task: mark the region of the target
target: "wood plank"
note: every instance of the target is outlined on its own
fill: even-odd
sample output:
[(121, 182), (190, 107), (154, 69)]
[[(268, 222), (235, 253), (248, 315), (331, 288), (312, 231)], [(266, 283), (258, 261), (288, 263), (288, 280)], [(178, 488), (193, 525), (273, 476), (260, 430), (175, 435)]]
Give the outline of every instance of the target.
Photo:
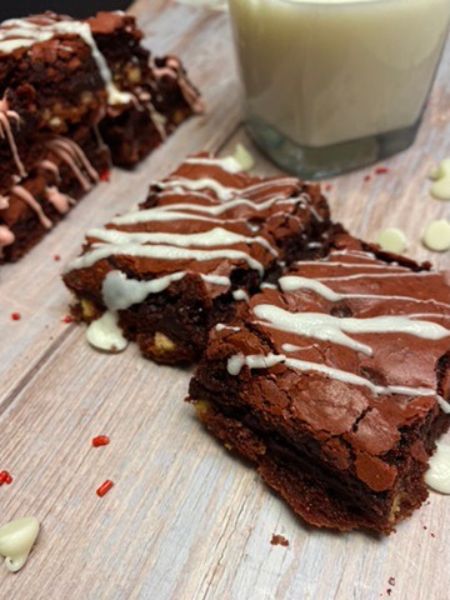
[[(21, 263), (2, 269), (0, 288), (1, 332), (0, 363), (0, 469), (8, 468), (16, 478), (12, 486), (0, 487), (2, 522), (28, 514), (37, 515), (44, 527), (33, 556), (23, 571), (13, 577), (0, 568), (0, 597), (23, 600), (71, 598), (81, 599), (236, 600), (379, 599), (392, 587), (392, 598), (447, 599), (450, 586), (448, 498), (432, 494), (426, 505), (387, 539), (379, 540), (360, 533), (337, 535), (305, 528), (261, 482), (250, 467), (232, 457), (206, 434), (193, 416), (191, 408), (181, 401), (187, 390), (190, 371), (159, 367), (142, 359), (134, 346), (116, 357), (97, 353), (86, 346), (83, 328), (59, 323), (69, 299), (59, 279), (61, 264), (51, 260), (54, 253), (62, 254), (64, 261), (76, 253), (85, 230), (144, 197), (149, 180), (165, 174), (187, 154), (204, 148), (228, 152), (238, 140), (250, 144), (243, 129), (235, 130), (240, 120), (238, 90), (226, 16), (175, 4), (167, 0), (139, 0), (132, 9), (144, 25), (148, 46), (159, 52), (178, 51), (207, 97), (208, 115), (190, 121), (133, 174), (114, 171), (112, 183), (95, 191)], [(331, 180), (333, 213), (354, 233), (372, 239), (380, 227), (399, 224), (411, 237), (411, 255), (449, 266), (449, 254), (434, 255), (423, 249), (417, 239), (425, 221), (449, 215), (449, 205), (430, 199), (426, 177), (431, 165), (450, 153), (450, 51), (448, 47), (418, 141), (413, 148), (387, 162), (391, 172), (364, 184), (365, 170)], [(111, 436), (109, 447), (93, 449), (89, 439), (102, 432)], [(94, 491), (106, 478), (114, 479), (116, 486), (101, 500)], [(256, 171), (266, 174), (277, 171), (255, 151)], [(290, 541), (290, 548), (269, 545), (273, 532), (284, 534)], [(24, 313), (22, 321), (12, 322), (8, 315), (15, 309)], [(387, 582), (395, 576), (394, 588)]]

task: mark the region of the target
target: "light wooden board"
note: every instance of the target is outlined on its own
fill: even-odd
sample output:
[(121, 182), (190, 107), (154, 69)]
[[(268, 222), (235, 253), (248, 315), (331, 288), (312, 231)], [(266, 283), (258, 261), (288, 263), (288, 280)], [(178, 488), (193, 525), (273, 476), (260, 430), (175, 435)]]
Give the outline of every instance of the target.
[[(239, 91), (226, 15), (175, 4), (167, 0), (140, 0), (132, 7), (147, 35), (146, 44), (157, 52), (179, 52), (206, 99), (209, 113), (188, 123), (134, 173), (114, 172), (111, 184), (99, 187), (21, 263), (0, 270), (0, 470), (6, 468), (15, 476), (14, 484), (0, 488), (1, 522), (32, 513), (44, 526), (37, 546), (25, 570), (14, 576), (0, 568), (0, 598), (9, 600), (66, 599), (236, 600), (303, 599), (370, 600), (388, 596), (386, 590), (392, 588), (391, 598), (422, 600), (447, 600), (450, 596), (450, 499), (432, 494), (428, 503), (389, 538), (380, 540), (358, 533), (339, 535), (306, 529), (259, 480), (251, 468), (232, 458), (201, 429), (184, 399), (191, 372), (155, 366), (141, 358), (133, 346), (119, 356), (100, 355), (86, 346), (83, 328), (61, 323), (69, 298), (58, 277), (62, 266), (51, 257), (59, 253), (64, 261), (77, 254), (84, 231), (143, 198), (150, 180), (166, 174), (188, 153), (204, 149), (230, 151), (238, 140), (250, 145), (240, 124)], [(430, 255), (418, 241), (425, 222), (449, 215), (450, 205), (429, 198), (427, 175), (432, 165), (450, 153), (450, 47), (445, 55), (422, 130), (413, 148), (387, 162), (391, 172), (364, 183), (365, 170), (331, 180), (330, 202), (335, 216), (356, 234), (372, 240), (380, 228), (394, 224), (403, 228), (411, 240), (410, 255), (449, 267), (449, 255)], [(101, 500), (95, 494), (96, 486), (109, 477), (117, 485)], [(113, 442), (106, 448), (92, 449), (90, 438), (106, 432)], [(277, 171), (254, 150), (257, 171), (266, 174)], [(283, 533), (290, 541), (289, 548), (270, 546), (272, 533)], [(8, 316), (14, 311), (22, 312), (22, 320), (14, 323)], [(395, 576), (395, 587), (387, 582)]]

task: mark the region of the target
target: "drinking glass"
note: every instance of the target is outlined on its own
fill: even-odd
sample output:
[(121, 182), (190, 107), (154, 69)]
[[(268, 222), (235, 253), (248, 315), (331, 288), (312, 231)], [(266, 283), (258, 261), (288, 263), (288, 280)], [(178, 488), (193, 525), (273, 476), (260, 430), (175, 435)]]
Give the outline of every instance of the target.
[(334, 175), (365, 166), (405, 149), (414, 141), (447, 36), (450, 17), (450, 0), (229, 0), (231, 19), (240, 70), (244, 87), (245, 117), (248, 131), (259, 147), (278, 165), (301, 176), (314, 179)]

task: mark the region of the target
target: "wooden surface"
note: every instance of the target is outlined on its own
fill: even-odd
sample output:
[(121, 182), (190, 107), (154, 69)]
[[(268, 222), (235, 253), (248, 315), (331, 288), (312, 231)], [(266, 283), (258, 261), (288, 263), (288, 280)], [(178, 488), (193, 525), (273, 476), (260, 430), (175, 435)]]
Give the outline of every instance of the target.
[[(240, 125), (239, 94), (226, 15), (158, 0), (139, 1), (132, 7), (146, 33), (148, 45), (158, 53), (179, 52), (207, 100), (208, 114), (188, 123), (133, 174), (115, 171), (110, 185), (102, 184), (21, 263), (0, 270), (0, 469), (8, 469), (14, 475), (14, 484), (0, 488), (1, 522), (31, 514), (42, 521), (42, 533), (27, 566), (15, 577), (0, 567), (0, 598), (11, 600), (149, 599), (154, 600), (373, 599), (387, 597), (418, 600), (447, 600), (450, 596), (450, 498), (431, 493), (429, 502), (389, 538), (380, 540), (358, 533), (339, 535), (306, 529), (258, 479), (252, 469), (227, 454), (202, 429), (183, 400), (190, 372), (156, 366), (141, 359), (133, 346), (117, 357), (96, 353), (86, 345), (83, 328), (62, 323), (69, 297), (60, 281), (61, 264), (51, 258), (60, 253), (63, 262), (77, 254), (84, 231), (143, 198), (150, 179), (164, 175), (188, 153), (204, 149), (229, 151), (239, 139), (248, 142)], [(410, 255), (449, 267), (449, 255), (430, 255), (418, 242), (424, 223), (449, 214), (450, 205), (429, 198), (427, 175), (432, 165), (450, 153), (450, 52), (448, 48), (418, 140), (413, 148), (387, 162), (390, 172), (364, 183), (365, 171), (335, 179), (329, 196), (335, 216), (355, 233), (373, 240), (380, 227), (401, 226), (411, 239)], [(93, 449), (89, 439), (103, 432), (112, 437), (110, 446)], [(109, 477), (116, 485), (102, 500), (95, 495), (96, 487)], [(273, 532), (285, 535), (291, 544), (288, 548), (269, 545)], [(257, 171), (271, 173), (274, 168), (258, 156)], [(9, 315), (19, 310), (23, 320), (14, 323)]]

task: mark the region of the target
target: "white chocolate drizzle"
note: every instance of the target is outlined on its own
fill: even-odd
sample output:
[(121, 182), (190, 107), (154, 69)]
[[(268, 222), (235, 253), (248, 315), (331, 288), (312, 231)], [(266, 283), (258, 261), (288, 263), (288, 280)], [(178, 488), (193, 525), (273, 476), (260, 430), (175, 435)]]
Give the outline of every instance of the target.
[(229, 246), (242, 243), (249, 244), (258, 244), (276, 256), (277, 254), (274, 249), (266, 239), (260, 236), (254, 237), (249, 237), (218, 227), (205, 232), (188, 234), (181, 234), (166, 232), (144, 233), (146, 232), (126, 232), (113, 229), (93, 229), (89, 231), (87, 235), (89, 236), (111, 244), (131, 244), (135, 243), (142, 244), (156, 244), (160, 243), (180, 247), (202, 247)]
[(406, 272), (410, 273), (410, 270), (395, 263), (385, 264), (376, 264), (356, 262), (348, 262), (328, 260), (318, 260), (316, 261), (303, 261), (295, 263), (300, 267), (309, 266), (319, 267), (323, 266), (324, 267), (334, 266), (346, 269), (362, 269), (360, 268), (377, 270), (401, 272)]
[(301, 313), (294, 313), (270, 304), (259, 304), (253, 308), (254, 314), (268, 325), (273, 328), (300, 336), (317, 339), (323, 341), (329, 341), (334, 344), (342, 345), (371, 356), (373, 352), (370, 346), (360, 343), (345, 334), (350, 333), (357, 334), (400, 333), (405, 334), (428, 340), (439, 340), (450, 336), (450, 330), (434, 322), (415, 320), (405, 316), (379, 316), (371, 318), (341, 318), (322, 313), (305, 312)]
[(4, 256), (3, 255), (3, 248), (13, 244), (15, 240), (15, 236), (11, 229), (5, 225), (0, 225), (0, 257)]
[(178, 281), (185, 276), (186, 272), (177, 272), (172, 274), (147, 281), (127, 278), (125, 274), (120, 271), (115, 270), (108, 273), (103, 282), (102, 291), (104, 301), (109, 310), (114, 311), (126, 309), (133, 305), (143, 302), (149, 294), (154, 294), (159, 293), (164, 290), (173, 282)]
[(93, 186), (93, 184), (99, 182), (99, 175), (92, 165), (83, 151), (75, 141), (61, 136), (57, 136), (47, 142), (48, 148), (68, 166), (78, 180), (84, 191), (89, 191)]
[(52, 229), (52, 223), (50, 219), (46, 216), (40, 204), (34, 197), (25, 187), (18, 185), (12, 187), (11, 194), (19, 198), (23, 201), (35, 212), (38, 217), (41, 224), (47, 229)]
[[(234, 376), (238, 375), (244, 366), (248, 366), (251, 369), (266, 369), (281, 363), (296, 370), (318, 372), (338, 381), (368, 388), (376, 395), (400, 395), (416, 397), (436, 397), (436, 391), (431, 388), (414, 387), (393, 385), (385, 386), (377, 385), (365, 378), (350, 372), (334, 368), (323, 364), (286, 357), (284, 354), (252, 355), (244, 356), (241, 352), (227, 359), (227, 369), (230, 374)], [(447, 411), (450, 411), (450, 405), (442, 398), (438, 396), (438, 399), (447, 406)]]
[(11, 121), (15, 121), (16, 125), (20, 125), (20, 117), (18, 113), (9, 109), (7, 100), (4, 96), (0, 102), (0, 139), (6, 139), (8, 143), (19, 174), (20, 178), (26, 177), (27, 173), (19, 154), (17, 146), (11, 125)]
[(171, 56), (167, 58), (164, 66), (158, 67), (153, 59), (151, 63), (151, 68), (156, 79), (159, 79), (163, 77), (168, 77), (177, 81), (181, 92), (186, 102), (195, 113), (202, 113), (205, 107), (203, 101), (200, 96), (186, 76), (178, 58), (174, 56)]
[(211, 166), (216, 166), (227, 172), (232, 174), (240, 172), (242, 170), (239, 162), (232, 156), (228, 156), (224, 158), (196, 157), (190, 157), (185, 160), (185, 163), (190, 164), (196, 165)]
[(54, 207), (60, 214), (66, 214), (70, 209), (71, 205), (75, 205), (75, 200), (67, 195), (62, 193), (56, 186), (51, 186), (46, 188), (46, 195), (47, 199)]
[(61, 179), (59, 169), (56, 163), (48, 159), (44, 159), (37, 165), (42, 169), (52, 173), (54, 176), (57, 183), (59, 183)]
[[(157, 183), (158, 187), (163, 190), (167, 189), (176, 191), (176, 189), (194, 191), (209, 189), (214, 192), (221, 202), (227, 202), (239, 196), (241, 198), (250, 193), (254, 193), (265, 189), (272, 190), (275, 185), (294, 185), (298, 183), (298, 180), (291, 178), (281, 178), (274, 180), (262, 181), (244, 188), (237, 188), (224, 185), (212, 178), (208, 177), (197, 179), (191, 179), (180, 177)], [(308, 195), (304, 194), (304, 199), (309, 199)]]
[(303, 289), (312, 291), (329, 301), (334, 302), (338, 302), (347, 299), (376, 299), (394, 301), (404, 301), (421, 304), (425, 302), (441, 307), (450, 309), (450, 304), (437, 301), (431, 298), (426, 300), (422, 299), (418, 299), (412, 296), (395, 295), (385, 294), (351, 293), (338, 293), (318, 280), (294, 275), (296, 276), (284, 276), (279, 279), (279, 284), (281, 289), (286, 292), (290, 292)]
[[(102, 294), (105, 306), (111, 311), (124, 310), (135, 304), (141, 303), (151, 294), (156, 294), (160, 293), (166, 289), (174, 282), (180, 281), (188, 274), (184, 271), (180, 271), (164, 276), (159, 277), (149, 280), (140, 280), (129, 278), (121, 271), (115, 270), (108, 273), (103, 282), (102, 289)], [(228, 277), (212, 275), (199, 274), (204, 281), (220, 286), (229, 286), (231, 283)]]
[[(229, 247), (240, 244), (249, 246), (259, 245), (275, 257), (279, 253), (265, 237), (244, 235), (215, 225), (225, 225), (237, 222), (247, 223), (248, 219), (234, 219), (222, 216), (225, 212), (234, 208), (249, 206), (256, 212), (269, 208), (276, 203), (301, 204), (310, 201), (309, 196), (301, 194), (294, 198), (287, 198), (279, 194), (260, 202), (253, 202), (245, 198), (232, 197), (237, 189), (225, 186), (209, 178), (203, 179), (176, 179), (156, 184), (161, 190), (168, 188), (175, 193), (183, 195), (192, 191), (202, 190), (209, 185), (224, 203), (206, 205), (183, 202), (164, 204), (148, 209), (139, 210), (139, 207), (121, 216), (114, 218), (111, 223), (117, 226), (136, 225), (141, 223), (166, 222), (185, 220), (199, 221), (210, 224), (211, 228), (206, 231), (186, 234), (167, 232), (126, 231), (108, 228), (90, 230), (87, 235), (94, 240), (87, 252), (69, 265), (67, 270), (86, 268), (98, 261), (113, 255), (125, 255), (171, 261), (195, 260), (206, 261), (221, 259), (228, 259), (232, 261), (243, 261), (262, 275), (264, 270), (261, 262), (252, 257), (247, 251)], [(289, 178), (281, 178), (248, 186), (247, 190), (256, 188), (263, 190), (264, 186), (270, 185), (272, 190), (297, 180)], [(205, 281), (213, 282), (212, 277), (217, 279), (217, 275), (204, 276)], [(205, 196), (211, 202), (213, 198)]]
[(144, 258), (151, 258), (168, 261), (183, 260), (212, 261), (218, 259), (228, 259), (234, 261), (243, 261), (247, 263), (249, 267), (258, 271), (261, 275), (264, 270), (262, 264), (245, 252), (228, 248), (211, 250), (203, 250), (187, 248), (178, 248), (173, 246), (155, 245), (143, 245), (130, 243), (132, 244), (111, 245), (105, 245), (99, 244), (93, 246), (91, 251), (79, 257), (72, 262), (70, 266), (71, 269), (81, 269), (89, 267), (98, 261), (111, 256), (130, 256)]
[(104, 82), (108, 97), (108, 101), (110, 105), (127, 104), (132, 101), (132, 94), (120, 91), (115, 84), (110, 70), (104, 57), (99, 50), (87, 23), (72, 20), (60, 21), (42, 17), (38, 22), (28, 19), (11, 19), (3, 22), (0, 31), (0, 53), (10, 53), (17, 49), (30, 47), (36, 43), (47, 41), (58, 35), (74, 35), (80, 37), (90, 48), (93, 59)]
[(236, 332), (240, 331), (240, 327), (228, 325), (223, 323), (220, 323), (215, 326), (215, 328), (216, 330), (220, 332), (220, 331), (227, 330), (231, 331)]
[(101, 317), (91, 323), (88, 327), (86, 333), (86, 337), (89, 343), (97, 349), (107, 352), (121, 352), (127, 347), (128, 342), (123, 335), (118, 323), (117, 314), (111, 311), (106, 311)]

